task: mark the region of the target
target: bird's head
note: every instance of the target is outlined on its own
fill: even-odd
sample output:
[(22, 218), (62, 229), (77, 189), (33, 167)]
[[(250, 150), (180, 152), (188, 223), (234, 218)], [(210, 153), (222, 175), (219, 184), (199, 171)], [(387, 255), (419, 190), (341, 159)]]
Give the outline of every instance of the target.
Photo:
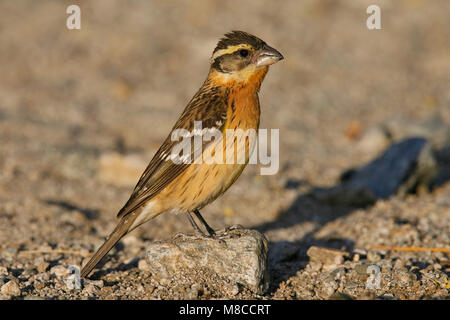
[(269, 66), (277, 62), (283, 58), (282, 54), (275, 49), (269, 46), (261, 39), (248, 33), (241, 31), (233, 31), (226, 34), (218, 43), (211, 58), (211, 70), (217, 77), (226, 81), (230, 81), (245, 82), (254, 76), (261, 75), (263, 78)]

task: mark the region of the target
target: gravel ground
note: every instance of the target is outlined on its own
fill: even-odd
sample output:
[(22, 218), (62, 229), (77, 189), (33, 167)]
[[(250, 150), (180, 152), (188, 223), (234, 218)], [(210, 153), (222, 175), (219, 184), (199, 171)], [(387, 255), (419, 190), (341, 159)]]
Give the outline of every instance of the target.
[[(0, 209), (0, 299), (207, 299), (218, 298), (245, 299), (448, 299), (450, 287), (449, 253), (374, 249), (376, 245), (450, 249), (450, 137), (446, 134), (450, 121), (450, 56), (448, 18), (450, 1), (283, 1), (283, 5), (272, 1), (100, 1), (82, 2), (82, 30), (71, 31), (65, 28), (65, 3), (54, 1), (1, 1), (0, 5)], [(128, 198), (141, 172), (208, 71), (208, 60), (218, 38), (231, 29), (241, 29), (256, 34), (281, 51), (286, 58), (270, 70), (261, 90), (262, 128), (280, 128), (280, 171), (274, 176), (259, 176), (259, 166), (249, 166), (235, 185), (225, 195), (202, 211), (208, 221), (215, 229), (237, 224), (263, 232), (269, 241), (270, 290), (262, 296), (204, 270), (180, 272), (179, 278), (159, 280), (149, 272), (144, 258), (147, 245), (156, 240), (168, 239), (178, 232), (193, 232), (183, 216), (163, 215), (133, 232), (114, 248), (99, 271), (78, 290), (70, 290), (66, 284), (68, 266), (81, 264), (102, 242), (116, 224), (115, 214)], [(363, 208), (329, 205), (308, 195), (313, 188), (335, 186), (346, 170), (367, 164), (392, 142), (417, 133), (430, 139), (440, 168), (431, 188), (418, 188), (411, 195), (390, 197)], [(367, 5), (377, 3), (382, 9), (382, 30), (369, 31), (365, 25)], [(310, 246), (333, 248), (331, 260), (316, 255)], [(391, 120), (400, 123), (401, 134), (385, 134)]]

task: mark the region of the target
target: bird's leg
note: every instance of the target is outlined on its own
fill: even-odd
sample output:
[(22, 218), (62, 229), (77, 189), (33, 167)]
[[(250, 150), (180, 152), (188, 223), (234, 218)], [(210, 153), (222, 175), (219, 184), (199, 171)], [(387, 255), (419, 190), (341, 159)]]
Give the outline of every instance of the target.
[(187, 217), (192, 226), (197, 234), (203, 236), (203, 237), (206, 236), (202, 230), (201, 230), (192, 217), (189, 211), (187, 211), (186, 214)]
[(197, 210), (193, 210), (194, 213), (199, 220), (204, 226), (207, 232), (210, 237), (214, 237), (216, 234), (214, 230), (209, 226), (205, 220), (201, 215), (199, 211), (199, 210), (195, 209)]

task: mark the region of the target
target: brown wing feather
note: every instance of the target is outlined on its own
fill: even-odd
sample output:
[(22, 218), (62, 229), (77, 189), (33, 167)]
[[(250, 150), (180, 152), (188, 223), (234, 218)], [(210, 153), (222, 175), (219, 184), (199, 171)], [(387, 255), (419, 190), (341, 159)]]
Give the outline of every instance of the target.
[[(119, 212), (117, 216), (121, 218), (140, 207), (144, 203), (148, 201), (164, 188), (187, 168), (190, 164), (181, 163), (176, 165), (173, 161), (163, 159), (163, 156), (171, 153), (172, 148), (179, 142), (171, 140), (171, 134), (169, 135), (154, 156), (146, 169), (140, 178), (130, 198), (125, 205)], [(212, 87), (206, 82), (199, 90), (189, 103), (172, 129), (171, 133), (176, 129), (185, 129), (191, 132), (194, 128), (194, 121), (202, 121), (202, 128), (216, 128), (222, 132), (226, 123), (228, 96), (228, 89), (221, 87)], [(211, 142), (203, 142), (203, 150)], [(195, 152), (194, 149), (191, 154), (191, 160)], [(220, 120), (221, 126), (216, 125)]]

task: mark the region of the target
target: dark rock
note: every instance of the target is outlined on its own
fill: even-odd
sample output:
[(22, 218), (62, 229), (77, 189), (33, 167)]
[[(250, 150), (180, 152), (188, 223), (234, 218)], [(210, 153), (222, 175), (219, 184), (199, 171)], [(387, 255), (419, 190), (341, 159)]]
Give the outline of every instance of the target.
[(387, 150), (376, 159), (359, 169), (346, 171), (341, 183), (338, 186), (330, 188), (317, 188), (312, 192), (312, 196), (320, 201), (336, 205), (342, 205), (363, 206), (372, 204), (378, 199), (385, 199), (395, 194), (404, 195), (412, 191), (421, 185), (428, 185), (428, 183), (436, 174), (437, 167), (431, 147), (427, 140), (423, 138), (410, 138), (391, 145)]

